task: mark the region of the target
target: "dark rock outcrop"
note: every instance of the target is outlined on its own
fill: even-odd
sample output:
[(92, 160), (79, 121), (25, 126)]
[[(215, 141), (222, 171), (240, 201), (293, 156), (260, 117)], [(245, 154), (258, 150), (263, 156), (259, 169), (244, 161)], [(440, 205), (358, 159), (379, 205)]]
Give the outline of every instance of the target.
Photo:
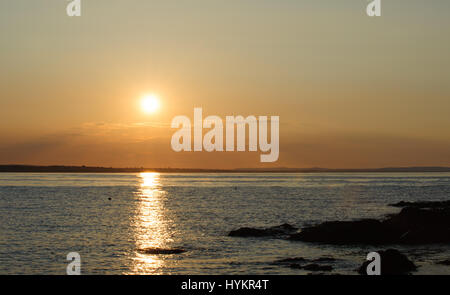
[(343, 221), (325, 222), (319, 225), (305, 228), (299, 233), (294, 234), (289, 237), (290, 240), (296, 240), (308, 242), (316, 242), (334, 244), (381, 244), (393, 239), (393, 235), (380, 221), (373, 219), (364, 219), (366, 220), (350, 221)]
[(274, 261), (274, 264), (285, 264), (298, 263), (302, 263), (308, 261), (305, 258), (301, 257), (295, 257), (291, 258), (287, 258)]
[(145, 248), (143, 249), (138, 249), (138, 253), (139, 252), (143, 254), (180, 254), (186, 252), (186, 250), (182, 249), (173, 248), (175, 249), (156, 248)]
[(309, 264), (303, 267), (304, 270), (315, 271), (332, 271), (333, 269), (334, 268), (330, 265), (325, 265), (313, 264)]
[(316, 242), (332, 244), (415, 244), (446, 243), (450, 242), (450, 207), (445, 207), (447, 203), (437, 202), (441, 206), (426, 204), (432, 208), (423, 209), (417, 206), (404, 208), (397, 214), (390, 215), (387, 219), (381, 221), (373, 219), (368, 219), (353, 221), (341, 221), (325, 222), (315, 226), (305, 228), (300, 232), (289, 236), (289, 240), (296, 240), (308, 242)]
[[(411, 261), (404, 255), (395, 249), (390, 249), (383, 251), (377, 251), (380, 256), (381, 275), (397, 275), (408, 274), (413, 271), (417, 269), (416, 265)], [(362, 265), (358, 270), (359, 274), (367, 275), (367, 267), (372, 261), (365, 261)]]
[(426, 208), (450, 208), (450, 201), (429, 201), (409, 202), (401, 201), (399, 202), (394, 204), (390, 204), (390, 206), (397, 207), (407, 207)]
[(302, 265), (295, 263), (291, 264), (289, 264), (289, 267), (295, 269), (302, 269), (303, 267)]
[(404, 207), (399, 214), (391, 215), (387, 220), (383, 221), (383, 225), (396, 234), (395, 239), (391, 242), (396, 242), (404, 244), (417, 244), (440, 243), (446, 243), (450, 242), (450, 208), (424, 209), (413, 207)]
[(293, 233), (297, 231), (298, 229), (288, 224), (283, 224), (281, 225), (263, 229), (245, 227), (234, 230), (229, 233), (228, 236), (239, 237), (281, 237), (286, 236)]
[(332, 262), (336, 261), (336, 259), (332, 257), (322, 257), (318, 258), (311, 261), (318, 262)]

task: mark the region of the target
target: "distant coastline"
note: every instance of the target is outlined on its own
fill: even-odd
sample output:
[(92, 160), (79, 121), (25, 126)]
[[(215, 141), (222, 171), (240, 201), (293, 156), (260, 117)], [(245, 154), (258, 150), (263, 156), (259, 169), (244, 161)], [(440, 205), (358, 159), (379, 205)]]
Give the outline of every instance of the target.
[(282, 167), (278, 168), (248, 168), (226, 169), (207, 169), (185, 168), (146, 168), (142, 167), (138, 168), (122, 168), (104, 167), (82, 166), (59, 166), (55, 165), (51, 166), (19, 165), (0, 165), (0, 173), (14, 172), (47, 173), (136, 173), (149, 172), (172, 173), (278, 173), (331, 173), (354, 172), (371, 172), (375, 173), (398, 172), (450, 172), (450, 167), (441, 167), (437, 166), (423, 167), (392, 167), (378, 168), (356, 169), (338, 169), (320, 168), (316, 167), (312, 168), (286, 168)]

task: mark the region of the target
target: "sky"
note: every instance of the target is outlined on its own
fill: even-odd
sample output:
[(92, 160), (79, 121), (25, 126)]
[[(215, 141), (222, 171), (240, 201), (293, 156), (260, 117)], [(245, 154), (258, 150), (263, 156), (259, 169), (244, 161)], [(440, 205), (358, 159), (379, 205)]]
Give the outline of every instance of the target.
[[(382, 17), (366, 16), (367, 0), (226, 0), (82, 0), (82, 16), (67, 17), (65, 0), (0, 0), (0, 164), (75, 165), (126, 167), (226, 168), (285, 167), (371, 168), (393, 166), (450, 166), (450, 2), (446, 0), (382, 0)], [(280, 116), (280, 150), (278, 162), (260, 163), (260, 152), (173, 152), (169, 141), (176, 130), (169, 128), (174, 116), (184, 115), (193, 118), (194, 107), (202, 107), (204, 115)], [(157, 93), (161, 108), (153, 114), (143, 113), (139, 101), (145, 93)]]

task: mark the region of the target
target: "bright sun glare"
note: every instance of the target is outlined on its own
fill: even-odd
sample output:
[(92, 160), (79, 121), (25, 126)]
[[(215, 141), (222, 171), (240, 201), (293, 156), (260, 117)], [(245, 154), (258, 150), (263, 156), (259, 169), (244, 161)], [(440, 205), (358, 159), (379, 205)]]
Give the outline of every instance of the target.
[(156, 112), (159, 108), (159, 98), (158, 96), (154, 94), (149, 94), (151, 95), (146, 95), (142, 97), (141, 101), (141, 105), (142, 111), (144, 111), (146, 113), (152, 113)]

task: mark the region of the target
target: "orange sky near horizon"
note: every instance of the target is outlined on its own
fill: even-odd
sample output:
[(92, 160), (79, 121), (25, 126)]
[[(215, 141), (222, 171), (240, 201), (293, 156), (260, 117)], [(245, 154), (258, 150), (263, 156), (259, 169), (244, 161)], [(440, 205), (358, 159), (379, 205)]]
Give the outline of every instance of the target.
[[(65, 12), (66, 1), (34, 1), (17, 0), (0, 2), (0, 164), (74, 165), (133, 167), (228, 168), (281, 167), (370, 168), (392, 166), (450, 166), (450, 1), (437, 0), (432, 3), (420, 0), (383, 2), (383, 16), (370, 19), (365, 13), (366, 1), (349, 0), (299, 1), (286, 0), (280, 1), (259, 0), (231, 1), (112, 0), (82, 1), (82, 16), (69, 18)], [(170, 128), (171, 119), (181, 114), (193, 118), (194, 107), (203, 107), (204, 117), (214, 114), (223, 118), (228, 115), (280, 116), (280, 157), (276, 163), (259, 163), (260, 152), (192, 152), (174, 153), (169, 141), (175, 130)], [(142, 95), (151, 93), (158, 94), (160, 106), (156, 112), (143, 112), (141, 104)]]

